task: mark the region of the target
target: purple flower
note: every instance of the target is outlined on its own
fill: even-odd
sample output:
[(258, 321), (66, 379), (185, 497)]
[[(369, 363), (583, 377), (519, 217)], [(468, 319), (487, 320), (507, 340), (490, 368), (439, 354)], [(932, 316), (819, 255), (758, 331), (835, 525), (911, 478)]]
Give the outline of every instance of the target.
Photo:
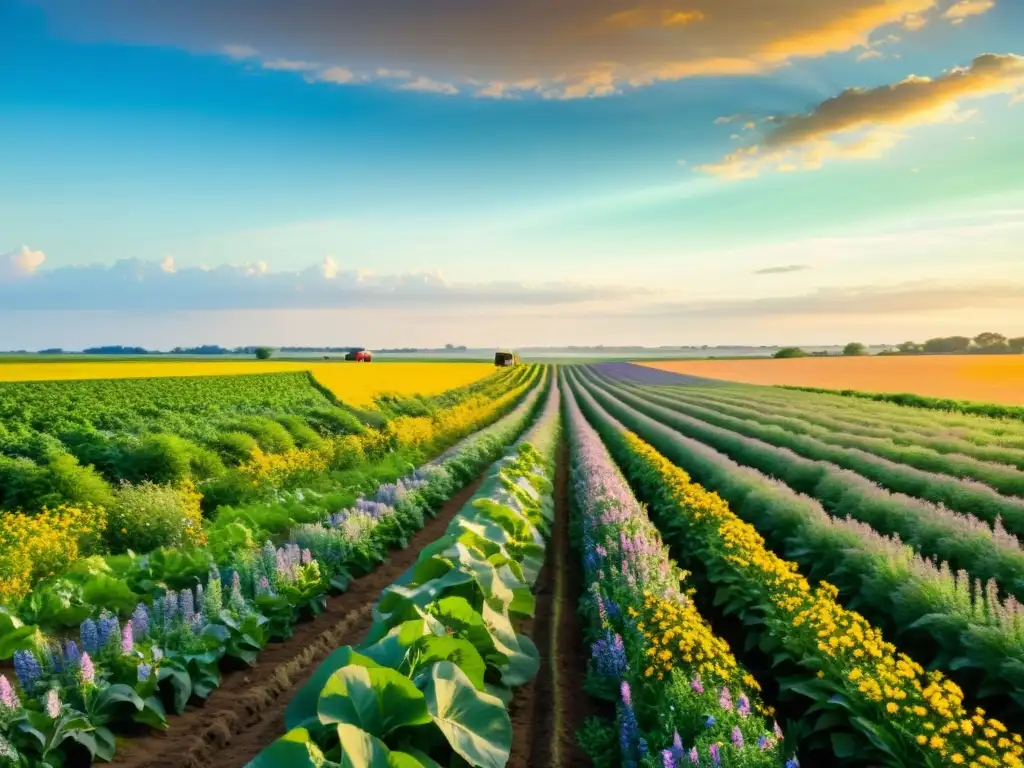
[(95, 671), (93, 663), (88, 653), (87, 652), (82, 654), (80, 665), (80, 676), (83, 683), (88, 684), (94, 683), (95, 679)]
[(15, 653), (13, 658), (16, 675), (23, 690), (27, 691), (31, 691), (35, 684), (42, 677), (42, 671), (39, 663), (32, 651), (24, 650)]
[(671, 749), (666, 749), (662, 751), (662, 762), (664, 768), (676, 768), (676, 762)]
[(623, 680), (621, 683), (620, 688), (621, 697), (624, 705), (627, 707), (632, 707), (631, 694), (631, 690), (627, 681)]
[(301, 553), (301, 559), (302, 565), (309, 565), (312, 561), (312, 553), (308, 548), (304, 548)]
[(704, 694), (704, 687), (698, 675), (691, 682), (691, 686), (693, 690), (699, 694)]
[(131, 621), (133, 626), (134, 637), (140, 640), (146, 637), (149, 632), (150, 616), (147, 607), (144, 603), (139, 603), (133, 613)]
[(96, 653), (99, 649), (99, 635), (96, 623), (90, 618), (82, 622), (80, 629), (80, 638), (84, 649), (91, 653)]
[(631, 691), (628, 682), (622, 681), (620, 688), (622, 700), (622, 706), (620, 714), (620, 746), (624, 768), (636, 768), (647, 753), (647, 744), (640, 731), (632, 705)]
[(232, 609), (236, 611), (242, 611), (245, 607), (244, 599), (241, 591), (240, 578), (238, 570), (232, 572), (232, 582), (231, 591), (229, 599), (229, 604)]
[(119, 638), (121, 633), (119, 621), (116, 616), (104, 610), (101, 614), (100, 619), (97, 625), (99, 640), (99, 649), (103, 649), (110, 642), (111, 638)]
[(185, 622), (190, 622), (195, 611), (194, 604), (194, 596), (191, 589), (181, 590), (179, 597), (179, 607), (182, 617)]
[(173, 623), (178, 610), (178, 596), (173, 590), (169, 590), (165, 593), (163, 602), (164, 620), (164, 630), (169, 631)]
[(7, 709), (16, 709), (20, 707), (20, 701), (17, 695), (9, 681), (5, 675), (0, 675), (0, 701)]
[(775, 734), (777, 738), (782, 739), (783, 737), (783, 732), (779, 725), (777, 721), (773, 721), (773, 729)]
[(723, 687), (720, 694), (719, 703), (721, 708), (727, 711), (732, 711), (733, 707), (733, 703), (730, 692), (727, 687)]
[(696, 745), (690, 749), (689, 756), (690, 761), (692, 765), (699, 765), (699, 754)]
[(797, 760), (795, 759), (788, 760), (785, 765), (785, 768), (799, 768), (799, 764)]
[(64, 656), (65, 664), (69, 667), (73, 667), (78, 666), (81, 660), (81, 652), (77, 644), (74, 640), (69, 640), (65, 643), (64, 650)]
[(50, 689), (47, 693), (45, 699), (45, 709), (47, 716), (53, 719), (57, 719), (61, 715), (62, 706), (57, 689)]
[(720, 766), (720, 756), (719, 745), (716, 743), (710, 745), (709, 750), (714, 766)]
[(731, 737), (733, 745), (737, 748), (742, 749), (744, 745), (743, 734), (738, 726), (734, 726), (731, 733)]
[(606, 632), (604, 637), (591, 645), (591, 653), (598, 673), (604, 677), (611, 679), (620, 680), (625, 676), (628, 666), (623, 639), (619, 635)]
[(705, 726), (706, 728), (710, 728), (715, 724), (716, 720), (713, 716), (708, 716), (705, 722)]
[(745, 718), (745, 717), (749, 716), (751, 709), (750, 702), (747, 696), (741, 693), (738, 699), (737, 711), (740, 716)]
[(757, 742), (759, 749), (763, 751), (767, 749), (769, 745), (768, 736), (762, 735), (758, 738), (758, 742)]
[(121, 635), (121, 650), (122, 654), (127, 655), (131, 654), (134, 648), (133, 626), (131, 621), (128, 621), (123, 627)]
[(152, 666), (144, 663), (140, 663), (137, 668), (137, 677), (139, 682), (143, 682), (148, 679), (152, 671)]

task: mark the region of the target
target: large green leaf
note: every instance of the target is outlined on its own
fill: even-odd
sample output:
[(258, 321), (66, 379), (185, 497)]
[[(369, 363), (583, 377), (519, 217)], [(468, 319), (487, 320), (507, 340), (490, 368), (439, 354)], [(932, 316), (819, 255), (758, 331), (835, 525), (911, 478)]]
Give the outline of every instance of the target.
[(508, 616), (501, 612), (494, 610), (485, 604), (481, 611), (481, 615), (493, 638), (498, 652), (506, 656), (508, 663), (503, 672), (502, 679), (505, 684), (511, 687), (516, 687), (524, 684), (536, 674), (540, 667), (539, 654), (534, 644), (523, 636), (516, 633)]
[(381, 666), (401, 670), (410, 648), (421, 638), (427, 635), (444, 633), (444, 626), (432, 616), (426, 615), (422, 617), (403, 622), (390, 630), (386, 636), (372, 644), (360, 646), (360, 651)]
[(301, 688), (296, 691), (285, 712), (285, 726), (289, 729), (296, 728), (310, 720), (316, 720), (318, 703), (321, 692), (328, 680), (337, 670), (350, 665), (356, 665), (372, 668), (380, 665), (368, 657), (356, 652), (351, 646), (342, 646), (330, 654), (321, 664)]
[(279, 738), (263, 750), (251, 761), (247, 764), (246, 768), (281, 768), (285, 766), (289, 768), (318, 768), (336, 764), (328, 762), (322, 752), (311, 739), (308, 731), (304, 728), (296, 728), (291, 730), (284, 736)]
[(452, 629), (455, 634), (466, 639), (473, 644), (483, 658), (496, 667), (504, 667), (508, 662), (507, 657), (498, 651), (495, 641), (480, 614), (474, 610), (468, 601), (461, 597), (447, 597), (437, 602), (431, 611), (443, 624)]
[(320, 721), (325, 724), (346, 723), (356, 726), (374, 736), (383, 737), (396, 728), (430, 723), (424, 695), (411, 680), (394, 670), (383, 667), (369, 668), (351, 665), (337, 670), (326, 683), (320, 695), (317, 710)]
[(12, 658), (15, 652), (22, 650), (28, 650), (34, 647), (36, 643), (37, 627), (33, 625), (25, 625), (20, 619), (5, 608), (0, 608), (0, 660), (6, 660)]
[(433, 667), (424, 692), (430, 717), (444, 734), (453, 750), (472, 765), (481, 768), (504, 768), (509, 758), (512, 738), (511, 722), (504, 704), (492, 695), (476, 690), (465, 674), (454, 663), (440, 662)]
[(447, 636), (424, 637), (417, 647), (416, 668), (413, 672), (414, 675), (425, 667), (440, 661), (449, 661), (456, 664), (478, 690), (485, 690), (484, 678), (486, 670), (486, 664), (477, 649), (468, 640)]

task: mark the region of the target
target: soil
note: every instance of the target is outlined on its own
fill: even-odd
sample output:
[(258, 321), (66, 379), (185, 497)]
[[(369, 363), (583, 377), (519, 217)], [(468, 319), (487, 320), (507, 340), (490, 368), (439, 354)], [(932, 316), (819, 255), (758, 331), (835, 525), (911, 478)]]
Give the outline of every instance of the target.
[(520, 630), (534, 641), (540, 653), (541, 666), (537, 676), (528, 684), (517, 690), (509, 709), (513, 730), (513, 741), (508, 768), (562, 768), (591, 765), (590, 761), (575, 743), (575, 733), (587, 716), (594, 713), (594, 702), (582, 692), (588, 655), (582, 644), (583, 628), (576, 611), (582, 588), (582, 569), (573, 566), (569, 544), (569, 510), (568, 449), (564, 441), (558, 453), (555, 482), (555, 522), (544, 566), (535, 585), (536, 603), (535, 617), (523, 622)]
[(421, 549), (443, 535), (451, 519), (476, 491), (484, 478), (482, 474), (446, 503), (437, 516), (414, 535), (407, 549), (394, 550), (389, 558), (370, 574), (353, 580), (345, 593), (329, 599), (325, 612), (312, 621), (298, 625), (289, 641), (268, 645), (251, 668), (224, 673), (220, 687), (199, 707), (190, 707), (180, 716), (169, 716), (169, 729), (124, 742), (112, 764), (124, 768), (242, 768), (264, 748), (285, 733), (284, 714), (292, 690), (302, 685), (328, 655), (341, 645), (359, 643), (372, 624), (372, 609), (382, 591), (414, 563)]

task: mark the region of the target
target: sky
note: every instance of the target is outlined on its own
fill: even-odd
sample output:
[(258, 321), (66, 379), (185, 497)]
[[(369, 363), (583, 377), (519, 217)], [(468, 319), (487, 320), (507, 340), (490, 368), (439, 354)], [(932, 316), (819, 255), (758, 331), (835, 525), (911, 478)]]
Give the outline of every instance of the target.
[(991, 330), (1024, 334), (1024, 0), (520, 0), (391, 0), (387, 3), (329, 0), (0, 0), (0, 350), (121, 344), (166, 348), (196, 344), (435, 346), (758, 344), (886, 343)]

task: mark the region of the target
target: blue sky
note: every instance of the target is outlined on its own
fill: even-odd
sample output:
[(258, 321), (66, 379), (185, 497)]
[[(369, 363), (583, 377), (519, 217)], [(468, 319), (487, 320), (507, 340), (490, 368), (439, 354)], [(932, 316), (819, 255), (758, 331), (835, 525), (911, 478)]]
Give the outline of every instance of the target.
[(576, 1), (558, 4), (403, 0), (383, 6), (313, 0), (183, 0), (171, 7), (156, 0), (0, 0), (0, 348), (128, 343), (331, 343), (334, 325), (355, 324), (370, 345), (532, 343), (821, 343), (855, 337), (883, 341), (989, 328), (1024, 335), (1024, 48), (1024, 2), (1012, 0), (782, 0), (770, 6), (750, 0), (672, 2)]

